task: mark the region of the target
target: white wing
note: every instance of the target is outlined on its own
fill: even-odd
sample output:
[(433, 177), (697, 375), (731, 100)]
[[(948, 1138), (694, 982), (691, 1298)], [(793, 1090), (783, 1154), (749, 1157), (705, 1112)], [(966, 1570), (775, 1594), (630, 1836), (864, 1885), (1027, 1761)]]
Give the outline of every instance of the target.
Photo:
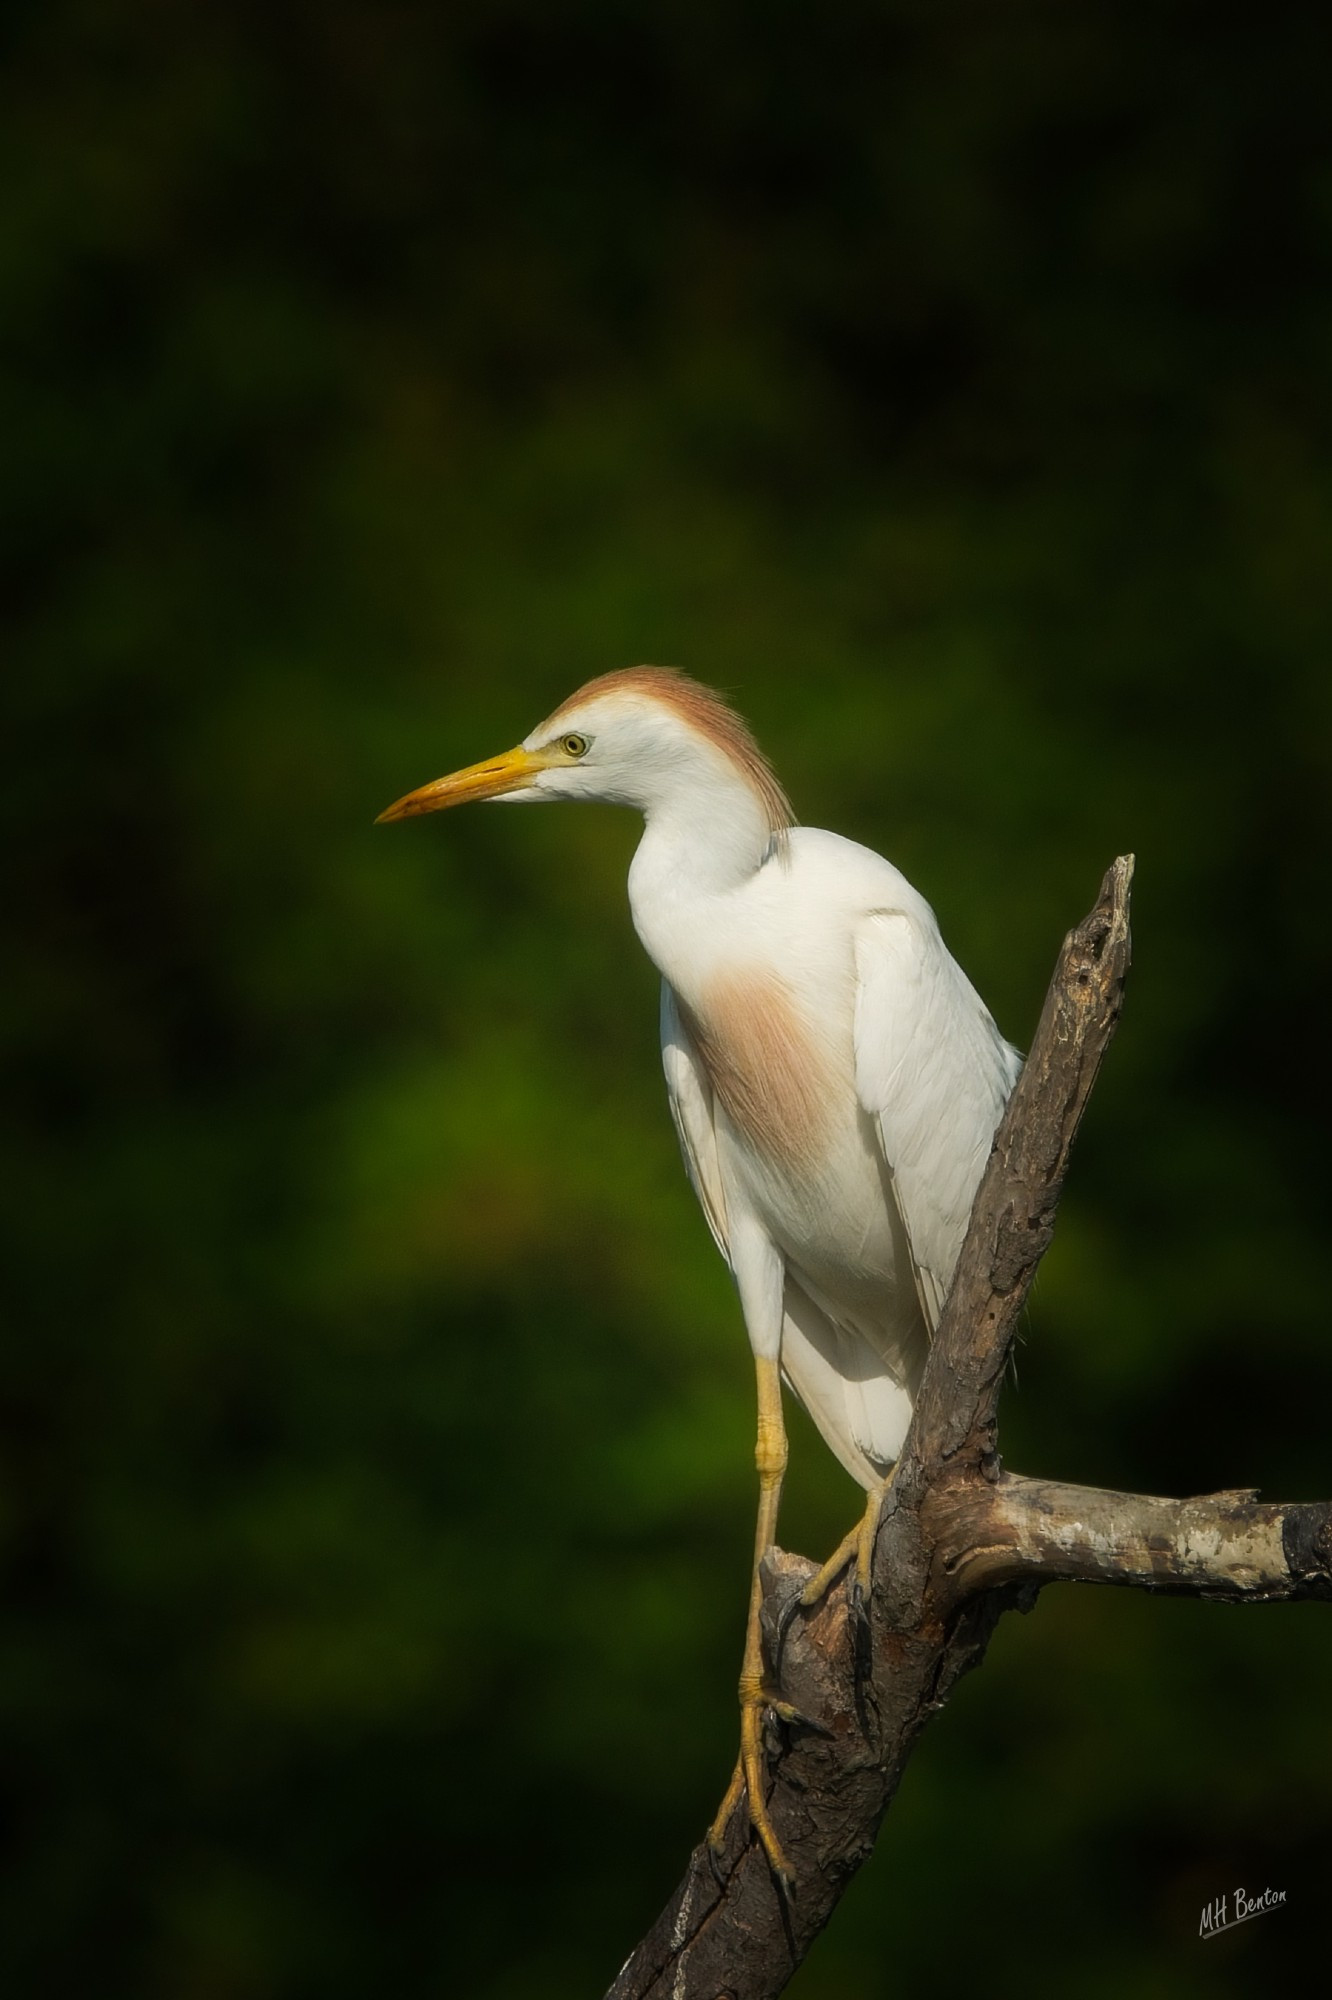
[(936, 1327), (966, 1231), (972, 1202), (1006, 1101), (1022, 1062), (1016, 1051), (1004, 1041), (987, 1009), (944, 945), (932, 917), (923, 905), (920, 912), (873, 911), (858, 925), (855, 938), (857, 989), (854, 1031), (857, 1095), (876, 1121), (890, 1183), (910, 1247), (918, 1295), (928, 1331)]
[[(910, 1397), (889, 1375), (876, 1351), (855, 1333), (836, 1326), (788, 1273), (785, 1284), (781, 1355), (783, 1374), (847, 1473), (868, 1490), (878, 1484), (897, 1449), (910, 1417)], [(661, 1003), (661, 1046), (669, 1100), (687, 1172), (720, 1253), (730, 1267), (727, 1215), (709, 1080), (681, 1018), (672, 987), (663, 980)]]
[(688, 1175), (718, 1248), (730, 1268), (726, 1205), (718, 1158), (710, 1084), (682, 1022), (673, 989), (666, 980), (662, 980), (660, 1025), (662, 1058), (670, 1106)]

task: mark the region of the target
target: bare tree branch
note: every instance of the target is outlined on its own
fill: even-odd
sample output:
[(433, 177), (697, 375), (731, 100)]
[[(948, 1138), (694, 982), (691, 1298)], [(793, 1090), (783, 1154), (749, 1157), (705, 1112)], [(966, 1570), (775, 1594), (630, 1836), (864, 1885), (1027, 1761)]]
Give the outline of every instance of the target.
[(1332, 1504), (1260, 1505), (1251, 1490), (1231, 1491), (1185, 1500), (1165, 1499), (1002, 1474), (996, 1485), (934, 1490), (923, 1511), (933, 1546), (935, 1587), (941, 1599), (957, 1601), (999, 1584), (1075, 1581), (1110, 1583), (1239, 1603), (1332, 1598)]
[(995, 1456), (996, 1405), (1009, 1350), (1037, 1266), (1049, 1244), (1072, 1143), (1106, 1049), (1118, 1023), (1130, 955), (1129, 904), (1134, 858), (1121, 856), (1106, 873), (1095, 908), (1065, 939), (1026, 1064), (1013, 1092), (973, 1207), (970, 1225), (923, 1379), (899, 1477), (906, 1472), (931, 1474), (940, 1463), (959, 1456), (985, 1467)]
[(769, 2000), (783, 1989), (866, 1857), (916, 1741), (962, 1674), (979, 1663), (1002, 1611), (1029, 1608), (1043, 1584), (1064, 1580), (1110, 1582), (1245, 1602), (1332, 1597), (1332, 1505), (1261, 1506), (1247, 1490), (1175, 1501), (1070, 1486), (1003, 1473), (996, 1444), (996, 1404), (1011, 1343), (1037, 1265), (1048, 1244), (1073, 1138), (1118, 1017), (1129, 959), (1130, 856), (1108, 871), (1096, 906), (1065, 941), (1026, 1066), (1010, 1102), (977, 1196), (955, 1278), (928, 1361), (911, 1429), (881, 1517), (868, 1614), (856, 1614), (843, 1585), (809, 1614), (797, 1602), (814, 1565), (779, 1551), (765, 1566), (764, 1629), (770, 1681), (800, 1720), (771, 1726), (769, 1810), (798, 1879), (794, 1896), (785, 1900), (742, 1813), (735, 1814), (720, 1858), (699, 1845), (674, 1896), (609, 1989), (614, 2000)]

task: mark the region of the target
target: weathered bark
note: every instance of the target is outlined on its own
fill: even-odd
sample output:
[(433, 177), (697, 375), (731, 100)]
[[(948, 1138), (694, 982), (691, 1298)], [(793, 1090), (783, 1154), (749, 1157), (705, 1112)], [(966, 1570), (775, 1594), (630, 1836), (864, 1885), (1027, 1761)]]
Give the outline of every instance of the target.
[(1071, 1145), (1104, 1054), (1117, 1025), (1130, 958), (1129, 904), (1133, 857), (1120, 857), (1108, 871), (1095, 907), (1064, 942), (1027, 1061), (1015, 1086), (974, 1204), (969, 1228), (924, 1376), (901, 1471), (930, 1476), (942, 1462), (959, 1460), (985, 1469), (995, 1457), (996, 1406), (1010, 1347), (1038, 1264), (1049, 1244)]
[(912, 1425), (880, 1522), (869, 1605), (857, 1614), (843, 1584), (808, 1614), (796, 1601), (814, 1565), (779, 1551), (765, 1566), (764, 1629), (770, 1683), (802, 1720), (771, 1725), (769, 1810), (796, 1875), (796, 1892), (784, 1898), (742, 1810), (734, 1815), (722, 1855), (697, 1847), (677, 1891), (611, 1986), (609, 2000), (764, 2000), (781, 1992), (866, 1857), (916, 1740), (962, 1673), (978, 1664), (1002, 1611), (1029, 1607), (1044, 1584), (1064, 1580), (1107, 1582), (1242, 1601), (1332, 1597), (1332, 1505), (1266, 1506), (1244, 1491), (1180, 1501), (1087, 1489), (1003, 1473), (996, 1445), (996, 1406), (1011, 1343), (1037, 1265), (1047, 1246), (1076, 1128), (1118, 1018), (1129, 955), (1130, 857), (1108, 871), (1096, 907), (1065, 941), (1025, 1070), (1012, 1096), (974, 1205), (965, 1244), (925, 1372)]
[(962, 1603), (978, 1591), (1005, 1584), (1075, 1581), (1109, 1583), (1238, 1603), (1332, 1598), (1332, 1503), (1259, 1505), (1251, 1488), (1180, 1500), (1087, 1488), (1004, 1474), (987, 1491), (971, 1484), (933, 1489), (923, 1510), (934, 1552), (933, 1588), (941, 1600)]

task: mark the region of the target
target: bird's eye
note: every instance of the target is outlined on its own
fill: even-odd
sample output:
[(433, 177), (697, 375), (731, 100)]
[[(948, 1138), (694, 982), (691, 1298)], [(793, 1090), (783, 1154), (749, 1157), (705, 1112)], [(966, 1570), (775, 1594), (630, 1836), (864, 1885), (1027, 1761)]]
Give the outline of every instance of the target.
[(590, 746), (590, 739), (584, 734), (573, 732), (565, 735), (561, 738), (559, 747), (568, 756), (576, 759), (584, 756)]

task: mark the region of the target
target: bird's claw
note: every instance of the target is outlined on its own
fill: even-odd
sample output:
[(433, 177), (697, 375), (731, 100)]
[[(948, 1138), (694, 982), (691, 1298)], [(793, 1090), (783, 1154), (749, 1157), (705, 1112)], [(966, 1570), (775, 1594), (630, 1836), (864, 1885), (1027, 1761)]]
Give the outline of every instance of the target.
[(796, 1606), (805, 1611), (815, 1610), (842, 1574), (857, 1559), (860, 1531), (859, 1525), (842, 1540), (834, 1552), (813, 1575), (795, 1599), (786, 1620), (788, 1624)]
[(846, 1569), (851, 1569), (847, 1593), (848, 1609), (853, 1618), (867, 1622), (875, 1540), (888, 1485), (870, 1491), (863, 1517), (804, 1587), (798, 1601), (805, 1610), (815, 1608)]
[(848, 1626), (856, 1684), (869, 1680), (873, 1670), (872, 1630), (869, 1607), (869, 1594), (857, 1572), (853, 1569), (847, 1590)]
[(741, 1686), (741, 1751), (727, 1791), (706, 1839), (713, 1860), (714, 1872), (724, 1844), (727, 1830), (743, 1793), (746, 1798), (749, 1824), (762, 1845), (770, 1867), (785, 1901), (789, 1904), (795, 1892), (795, 1874), (771, 1822), (763, 1792), (764, 1767), (762, 1737), (763, 1716), (771, 1709), (785, 1723), (818, 1727), (790, 1704), (776, 1699), (760, 1687), (753, 1690)]
[(807, 1730), (822, 1735), (829, 1735), (833, 1733), (828, 1725), (800, 1709), (793, 1704), (783, 1700), (769, 1699), (768, 1708), (785, 1726)]
[(792, 1592), (774, 1618), (772, 1646), (773, 1657), (780, 1666), (789, 1632), (798, 1613), (806, 1609), (803, 1592)]

